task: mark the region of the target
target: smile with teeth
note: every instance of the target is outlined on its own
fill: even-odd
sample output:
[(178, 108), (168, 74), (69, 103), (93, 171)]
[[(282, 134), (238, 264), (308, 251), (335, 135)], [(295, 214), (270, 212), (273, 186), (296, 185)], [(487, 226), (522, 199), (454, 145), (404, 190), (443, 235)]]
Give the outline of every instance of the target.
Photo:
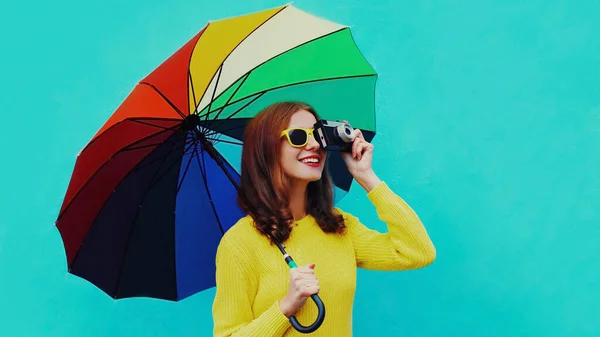
[(300, 161), (303, 163), (319, 163), (319, 159), (317, 158), (306, 158)]

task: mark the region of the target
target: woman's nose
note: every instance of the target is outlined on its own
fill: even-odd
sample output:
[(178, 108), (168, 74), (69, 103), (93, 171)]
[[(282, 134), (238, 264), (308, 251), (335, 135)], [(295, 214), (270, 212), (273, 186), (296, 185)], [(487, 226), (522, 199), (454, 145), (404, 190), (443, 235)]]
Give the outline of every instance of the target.
[(309, 135), (308, 138), (308, 142), (306, 146), (307, 151), (308, 150), (312, 150), (319, 149), (320, 147), (320, 145), (312, 135)]

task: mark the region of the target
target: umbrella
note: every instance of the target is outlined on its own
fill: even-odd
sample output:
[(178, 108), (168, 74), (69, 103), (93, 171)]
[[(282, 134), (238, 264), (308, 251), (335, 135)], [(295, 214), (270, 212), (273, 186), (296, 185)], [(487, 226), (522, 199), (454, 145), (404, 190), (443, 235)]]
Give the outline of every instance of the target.
[[(85, 279), (114, 298), (147, 297), (177, 301), (214, 286), (215, 253), (221, 237), (244, 214), (236, 204), (244, 127), (253, 116), (272, 103), (288, 100), (303, 101), (315, 107), (322, 119), (345, 120), (361, 130), (369, 142), (375, 134), (374, 92), (377, 75), (359, 50), (348, 27), (318, 17), (290, 5), (286, 5), (246, 15), (209, 22), (201, 31), (139, 82), (78, 155), (56, 224), (64, 244), (69, 273)], [(328, 159), (337, 201), (348, 191), (353, 180), (338, 153), (332, 153)], [(288, 258), (289, 267), (296, 267), (292, 260)], [(280, 250), (285, 254), (284, 246), (279, 244)]]

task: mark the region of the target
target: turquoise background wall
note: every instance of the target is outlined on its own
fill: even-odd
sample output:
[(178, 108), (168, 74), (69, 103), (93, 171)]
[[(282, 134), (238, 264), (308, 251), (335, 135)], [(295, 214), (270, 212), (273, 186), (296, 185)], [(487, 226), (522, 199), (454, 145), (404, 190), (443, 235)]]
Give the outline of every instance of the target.
[[(377, 126), (375, 168), (379, 175), (419, 213), (437, 248), (437, 261), (426, 269), (397, 273), (360, 271), (354, 309), (354, 336), (600, 336), (600, 327), (600, 91), (600, 3), (596, 1), (415, 1), (338, 1), (307, 0), (292, 2), (299, 8), (352, 27), (358, 45), (380, 75), (377, 88)], [(0, 97), (2, 162), (0, 196), (0, 336), (211, 336), (212, 327), (211, 309), (214, 289), (177, 303), (145, 299), (114, 301), (88, 283), (67, 273), (62, 243), (54, 223), (78, 152), (132, 89), (135, 84), (210, 21), (282, 5), (280, 1), (107, 0), (90, 2), (74, 1), (9, 2), (0, 10), (0, 30), (2, 38)], [(356, 184), (339, 206), (352, 211), (369, 227), (385, 230), (361, 188)]]

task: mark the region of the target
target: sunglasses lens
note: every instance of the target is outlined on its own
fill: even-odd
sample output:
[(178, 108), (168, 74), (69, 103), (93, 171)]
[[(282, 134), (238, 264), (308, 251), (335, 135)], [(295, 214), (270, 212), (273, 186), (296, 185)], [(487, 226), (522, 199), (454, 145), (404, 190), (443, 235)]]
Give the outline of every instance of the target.
[(292, 144), (296, 146), (300, 146), (306, 143), (308, 135), (307, 134), (304, 130), (300, 130), (296, 129), (297, 130), (291, 130), (289, 133), (289, 137)]

